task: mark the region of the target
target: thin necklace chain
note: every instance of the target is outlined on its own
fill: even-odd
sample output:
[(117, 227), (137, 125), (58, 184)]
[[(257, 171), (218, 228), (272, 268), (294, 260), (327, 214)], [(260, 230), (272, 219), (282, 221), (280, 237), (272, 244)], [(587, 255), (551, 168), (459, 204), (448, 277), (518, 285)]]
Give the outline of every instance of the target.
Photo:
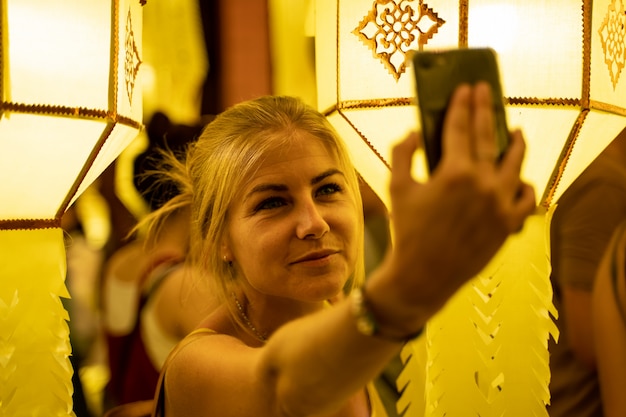
[(260, 341), (265, 343), (267, 339), (264, 335), (260, 334), (258, 330), (256, 328), (251, 322), (249, 318), (244, 311), (243, 307), (239, 301), (236, 295), (233, 293), (233, 297), (235, 301), (237, 307), (244, 321), (248, 327), (253, 333)]

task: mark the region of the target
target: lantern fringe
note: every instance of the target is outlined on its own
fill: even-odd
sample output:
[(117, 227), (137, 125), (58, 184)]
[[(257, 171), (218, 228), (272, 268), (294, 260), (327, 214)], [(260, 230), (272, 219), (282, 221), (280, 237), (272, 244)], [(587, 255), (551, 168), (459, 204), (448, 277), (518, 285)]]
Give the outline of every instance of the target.
[[(524, 231), (510, 239), (487, 267), (451, 299), (441, 312), (428, 323), (424, 348), (418, 344), (408, 345), (403, 352), (406, 367), (397, 384), (404, 390), (397, 407), (408, 409), (404, 417), (424, 416), (502, 416), (515, 409), (517, 415), (548, 417), (546, 406), (550, 400), (548, 387), (550, 378), (547, 345), (549, 336), (559, 337), (553, 318), (557, 313), (552, 303), (552, 293), (549, 281), (550, 270), (545, 231), (545, 215), (536, 215), (527, 221)], [(424, 383), (416, 380), (425, 375)], [(426, 350), (426, 356), (420, 353), (421, 348)], [(529, 387), (523, 391), (517, 387)], [(425, 398), (423, 407), (420, 398)]]
[(71, 348), (69, 341), (68, 313), (64, 308), (60, 297), (69, 297), (65, 284), (66, 262), (62, 228), (47, 228), (34, 230), (0, 230), (0, 252), (3, 256), (3, 261), (0, 265), (0, 417), (43, 416), (73, 416), (72, 405), (73, 388), (71, 378), (73, 370), (69, 359)]

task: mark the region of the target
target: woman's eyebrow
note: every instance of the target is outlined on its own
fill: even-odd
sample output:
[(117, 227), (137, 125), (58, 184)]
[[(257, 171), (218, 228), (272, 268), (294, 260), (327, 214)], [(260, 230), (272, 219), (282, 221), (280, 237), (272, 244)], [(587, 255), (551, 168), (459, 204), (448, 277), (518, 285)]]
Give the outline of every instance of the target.
[(263, 193), (268, 191), (283, 192), (288, 190), (288, 187), (284, 184), (264, 183), (266, 184), (259, 184), (254, 187), (245, 195), (244, 200), (245, 201), (252, 197), (254, 195), (259, 193)]
[(342, 176), (344, 176), (343, 172), (338, 169), (330, 169), (326, 171), (319, 175), (314, 177), (311, 181), (311, 185), (314, 185), (318, 183), (331, 176), (338, 174)]
[[(251, 198), (255, 194), (267, 192), (267, 191), (282, 192), (288, 191), (288, 186), (284, 184), (276, 183), (265, 183), (263, 184), (259, 184), (255, 186), (245, 195), (244, 200), (245, 201)], [(344, 175), (342, 171), (338, 169), (330, 169), (312, 178), (311, 185), (317, 184), (323, 181), (327, 178), (334, 175), (338, 174), (342, 176)]]

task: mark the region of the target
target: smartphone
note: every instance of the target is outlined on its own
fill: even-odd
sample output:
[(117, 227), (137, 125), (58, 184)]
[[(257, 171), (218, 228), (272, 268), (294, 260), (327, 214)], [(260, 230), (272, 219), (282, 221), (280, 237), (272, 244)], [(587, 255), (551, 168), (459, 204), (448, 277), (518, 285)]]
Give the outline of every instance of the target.
[(443, 122), (450, 98), (457, 86), (463, 83), (474, 84), (479, 81), (487, 81), (491, 86), (495, 116), (495, 127), (499, 158), (505, 151), (509, 142), (509, 134), (507, 123), (496, 53), (492, 48), (462, 48), (440, 51), (415, 51), (412, 56), (412, 61), (415, 79), (417, 103), (419, 109), (424, 147), (429, 171), (433, 172), (441, 158), (442, 150), (442, 132)]

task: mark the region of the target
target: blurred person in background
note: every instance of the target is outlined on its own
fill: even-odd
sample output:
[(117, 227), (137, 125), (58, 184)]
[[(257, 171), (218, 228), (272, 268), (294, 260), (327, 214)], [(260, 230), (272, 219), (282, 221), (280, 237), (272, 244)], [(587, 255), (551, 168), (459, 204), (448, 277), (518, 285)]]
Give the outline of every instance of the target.
[(626, 397), (625, 393), (626, 381), (626, 222), (623, 222), (617, 229), (605, 253), (597, 273), (594, 285), (592, 297), (593, 336), (596, 352), (598, 373), (605, 417), (621, 417), (626, 416)]
[(594, 161), (584, 170), (559, 199), (550, 224), (550, 239), (552, 272), (551, 279), (554, 296), (554, 304), (560, 314), (556, 321), (560, 334), (558, 343), (551, 339), (549, 343), (551, 378), (550, 386), (551, 400), (548, 410), (551, 417), (603, 417), (603, 410), (597, 371), (597, 354), (594, 347), (594, 336), (592, 314), (592, 291), (597, 270), (603, 254), (616, 228), (626, 217), (626, 129), (624, 129)]
[[(143, 230), (134, 230), (133, 238), (114, 251), (104, 266), (102, 302), (110, 378), (105, 390), (104, 411), (120, 404), (149, 399), (153, 397), (161, 366), (173, 346), (195, 327), (201, 319), (209, 313), (215, 304), (206, 283), (207, 278), (197, 279), (185, 262), (189, 244), (189, 210), (185, 207), (174, 207), (156, 227), (151, 240), (144, 239)], [(174, 183), (159, 180), (157, 173), (166, 167), (161, 159), (161, 152), (167, 149), (180, 155), (195, 139), (210, 118), (204, 118), (195, 125), (173, 125), (165, 114), (156, 112), (147, 126), (149, 142), (145, 151), (136, 157), (134, 164), (134, 185), (147, 203), (150, 213), (180, 193)]]

